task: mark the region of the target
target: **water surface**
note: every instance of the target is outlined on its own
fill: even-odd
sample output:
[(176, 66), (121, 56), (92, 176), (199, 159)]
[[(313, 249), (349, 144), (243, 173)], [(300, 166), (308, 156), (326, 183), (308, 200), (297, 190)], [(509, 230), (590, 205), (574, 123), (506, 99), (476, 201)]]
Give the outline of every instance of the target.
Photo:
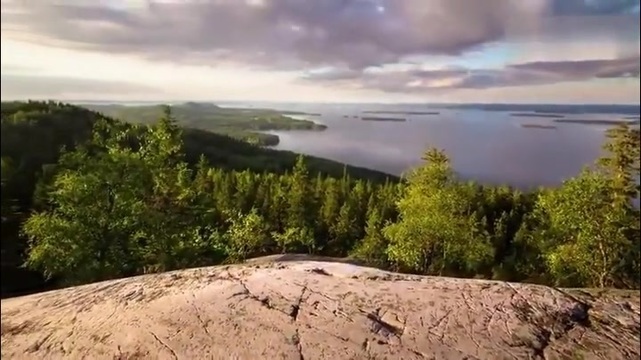
[[(583, 166), (591, 163), (602, 154), (601, 147), (607, 126), (555, 123), (552, 118), (533, 118), (515, 117), (504, 111), (488, 111), (473, 109), (441, 109), (439, 115), (407, 115), (407, 122), (392, 122), (364, 121), (353, 117), (362, 115), (363, 110), (394, 110), (394, 107), (332, 106), (308, 106), (303, 109), (289, 106), (288, 109), (320, 112), (322, 116), (310, 116), (306, 118), (329, 126), (325, 132), (285, 131), (272, 132), (280, 136), (281, 141), (277, 148), (303, 153), (379, 170), (398, 175), (421, 163), (420, 156), (429, 145), (444, 149), (451, 158), (454, 169), (464, 177), (488, 183), (504, 183), (519, 187), (546, 186), (559, 184), (562, 180), (577, 174)], [(621, 115), (611, 114), (571, 114), (565, 118), (588, 119), (622, 119)], [(556, 129), (524, 128), (521, 124), (553, 124)], [(425, 108), (414, 108), (405, 110), (423, 111), (430, 110)]]

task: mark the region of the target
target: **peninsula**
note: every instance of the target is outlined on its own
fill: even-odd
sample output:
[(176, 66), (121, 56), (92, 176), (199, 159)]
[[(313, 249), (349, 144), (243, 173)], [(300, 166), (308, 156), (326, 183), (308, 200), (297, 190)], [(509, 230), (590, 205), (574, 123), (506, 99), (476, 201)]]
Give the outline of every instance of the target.
[[(278, 135), (266, 133), (264, 131), (286, 131), (290, 130), (319, 131), (324, 131), (328, 127), (310, 120), (291, 118), (295, 115), (304, 115), (311, 116), (315, 114), (292, 111), (283, 111), (268, 109), (234, 108), (221, 107), (211, 103), (186, 102), (186, 103), (173, 105), (172, 109), (178, 124), (185, 127), (208, 131), (228, 136), (260, 146), (274, 146), (280, 144)], [(157, 105), (129, 106), (114, 104), (88, 104), (83, 107), (123, 121), (142, 124), (154, 123), (161, 113), (161, 106)]]

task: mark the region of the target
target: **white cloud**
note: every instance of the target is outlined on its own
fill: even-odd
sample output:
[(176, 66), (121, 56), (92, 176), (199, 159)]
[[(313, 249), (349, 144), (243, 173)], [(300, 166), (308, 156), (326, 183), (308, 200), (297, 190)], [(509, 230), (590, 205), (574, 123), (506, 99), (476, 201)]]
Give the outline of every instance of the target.
[[(510, 65), (532, 62), (611, 61), (616, 64), (621, 58), (633, 59), (639, 55), (638, 15), (623, 15), (628, 6), (591, 7), (578, 0), (294, 0), (138, 1), (112, 0), (108, 2), (63, 1), (27, 6), (28, 2), (2, 0), (2, 66), (13, 74), (32, 75), (28, 81), (35, 87), (35, 76), (50, 86), (52, 79), (68, 79), (84, 89), (79, 95), (105, 94), (99, 87), (117, 83), (144, 90), (144, 94), (136, 92), (109, 92), (108, 96), (184, 99), (239, 99), (309, 101), (433, 101), (437, 100), (524, 101), (546, 98), (541, 89), (554, 93), (556, 101), (573, 101), (577, 96), (577, 75), (564, 76), (569, 64), (554, 64), (525, 71)], [(630, 101), (631, 85), (640, 83), (638, 78), (615, 81), (592, 81), (599, 73), (595, 67), (594, 77), (589, 70), (579, 74), (589, 101), (623, 102)], [(3, 97), (9, 97), (17, 87), (4, 86)]]

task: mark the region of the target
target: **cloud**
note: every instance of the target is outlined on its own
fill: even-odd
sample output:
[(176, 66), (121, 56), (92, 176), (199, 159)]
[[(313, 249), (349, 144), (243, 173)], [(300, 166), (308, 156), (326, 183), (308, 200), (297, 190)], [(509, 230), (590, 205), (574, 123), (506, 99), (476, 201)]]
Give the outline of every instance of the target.
[(639, 78), (640, 58), (638, 56), (620, 59), (570, 61), (530, 62), (509, 65), (500, 69), (470, 69), (461, 67), (430, 70), (417, 69), (396, 71), (350, 71), (343, 69), (326, 70), (322, 72), (306, 74), (302, 81), (319, 82), (331, 82), (346, 86), (366, 88), (375, 88), (391, 92), (435, 92), (454, 89), (483, 89), (499, 87), (510, 87), (540, 85), (554, 83), (585, 81), (595, 79), (628, 78)]
[(68, 77), (44, 76), (39, 76), (15, 74), (6, 74), (6, 70), (14, 70), (3, 65), (0, 84), (1, 92), (1, 98), (4, 100), (23, 99), (30, 98), (40, 98), (57, 99), (66, 97), (71, 98), (75, 97), (80, 98), (86, 96), (88, 92), (94, 96), (107, 95), (138, 94), (140, 95), (152, 92), (158, 93), (158, 89), (154, 89), (144, 86), (136, 84), (124, 82), (83, 79)]
[(9, 74), (17, 74), (32, 73), (37, 72), (40, 70), (37, 68), (28, 66), (13, 64), (2, 64), (1, 67), (1, 71), (2, 75)]
[(639, 77), (640, 61), (639, 56), (625, 58), (609, 60), (594, 60), (572, 61), (550, 61), (546, 62), (542, 61), (512, 65), (511, 68), (519, 70), (527, 70), (539, 73), (557, 75), (564, 78), (575, 80), (579, 79), (602, 78)]
[(22, 39), (42, 42), (57, 40), (68, 46), (114, 52), (134, 53), (157, 59), (213, 64), (219, 61), (236, 61), (262, 67), (295, 68), (310, 66), (344, 66), (358, 68), (398, 61), (404, 57), (419, 54), (434, 54), (455, 55), (500, 39), (535, 23), (545, 9), (546, 0), (479, 0), (288, 0), (212, 0), (176, 2), (149, 2), (147, 6), (119, 9), (98, 3), (82, 2), (78, 5), (65, 2), (55, 5), (13, 2), (13, 7), (3, 3), (2, 22), (3, 32)]
[[(639, 29), (638, 0), (233, 0), (139, 1), (137, 6), (121, 4), (117, 1), (97, 2), (87, 0), (72, 2), (59, 1), (48, 4), (22, 1), (2, 1), (2, 37), (69, 48), (138, 56), (149, 60), (216, 67), (227, 64), (262, 70), (302, 71), (301, 82), (344, 86), (350, 88), (370, 88), (393, 92), (443, 91), (449, 89), (475, 89), (544, 84), (600, 78), (639, 77)], [(486, 49), (497, 43), (519, 45), (522, 53), (533, 47), (535, 55), (547, 56), (545, 45), (560, 49), (575, 44), (595, 44), (613, 51), (617, 55), (578, 61), (566, 57), (552, 61), (524, 59), (519, 64), (507, 64), (502, 68), (473, 68), (469, 67), (424, 69), (410, 66), (398, 71), (384, 71), (389, 65), (408, 64), (410, 58), (439, 56), (452, 59)]]

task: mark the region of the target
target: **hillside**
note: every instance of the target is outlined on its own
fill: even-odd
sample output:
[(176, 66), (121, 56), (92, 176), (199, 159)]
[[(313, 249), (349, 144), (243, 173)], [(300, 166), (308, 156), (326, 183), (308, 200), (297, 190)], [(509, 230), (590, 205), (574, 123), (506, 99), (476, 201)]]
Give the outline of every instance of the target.
[[(53, 176), (62, 148), (72, 150), (91, 139), (93, 128), (97, 121), (105, 121), (113, 127), (124, 125), (115, 120), (84, 108), (62, 103), (33, 101), (29, 102), (1, 102), (2, 121), (1, 144), (2, 168), (2, 239), (2, 296), (42, 288), (42, 273), (29, 271), (20, 267), (24, 261), (24, 252), (26, 248), (26, 240), (18, 236), (23, 221), (34, 208), (42, 209), (43, 204), (34, 204), (34, 200), (42, 199), (44, 189), (37, 186), (40, 182)], [(294, 167), (298, 155), (291, 152), (263, 148), (227, 136), (198, 129), (185, 128), (182, 135), (186, 161), (193, 166), (203, 154), (209, 165), (227, 171), (249, 171), (257, 173), (267, 173), (282, 174)], [(365, 179), (382, 183), (389, 179), (393, 182), (398, 179), (390, 175), (367, 169), (350, 166), (321, 158), (307, 157), (306, 163), (312, 175), (321, 174), (340, 179), (345, 175), (358, 179)]]
[(311, 261), (286, 262), (259, 260), (243, 265), (203, 268), (117, 280), (2, 301), (2, 359), (57, 359), (68, 358), (115, 359), (329, 359), (542, 359), (623, 360), (639, 358), (639, 292), (602, 292), (598, 294), (575, 290), (562, 290), (542, 286), (478, 280), (402, 275), (347, 264)]
[[(225, 135), (258, 145), (267, 146), (278, 145), (279, 139), (278, 135), (264, 133), (261, 131), (276, 130), (297, 130), (322, 131), (327, 127), (308, 120), (295, 119), (287, 115), (297, 115), (297, 113), (285, 113), (267, 109), (223, 108), (211, 103), (204, 103), (188, 102), (183, 104), (172, 105), (172, 112), (178, 124), (183, 127), (203, 130)], [(123, 121), (141, 124), (154, 124), (162, 114), (162, 107), (158, 105), (130, 106), (111, 104), (90, 105), (86, 104), (83, 107)]]

